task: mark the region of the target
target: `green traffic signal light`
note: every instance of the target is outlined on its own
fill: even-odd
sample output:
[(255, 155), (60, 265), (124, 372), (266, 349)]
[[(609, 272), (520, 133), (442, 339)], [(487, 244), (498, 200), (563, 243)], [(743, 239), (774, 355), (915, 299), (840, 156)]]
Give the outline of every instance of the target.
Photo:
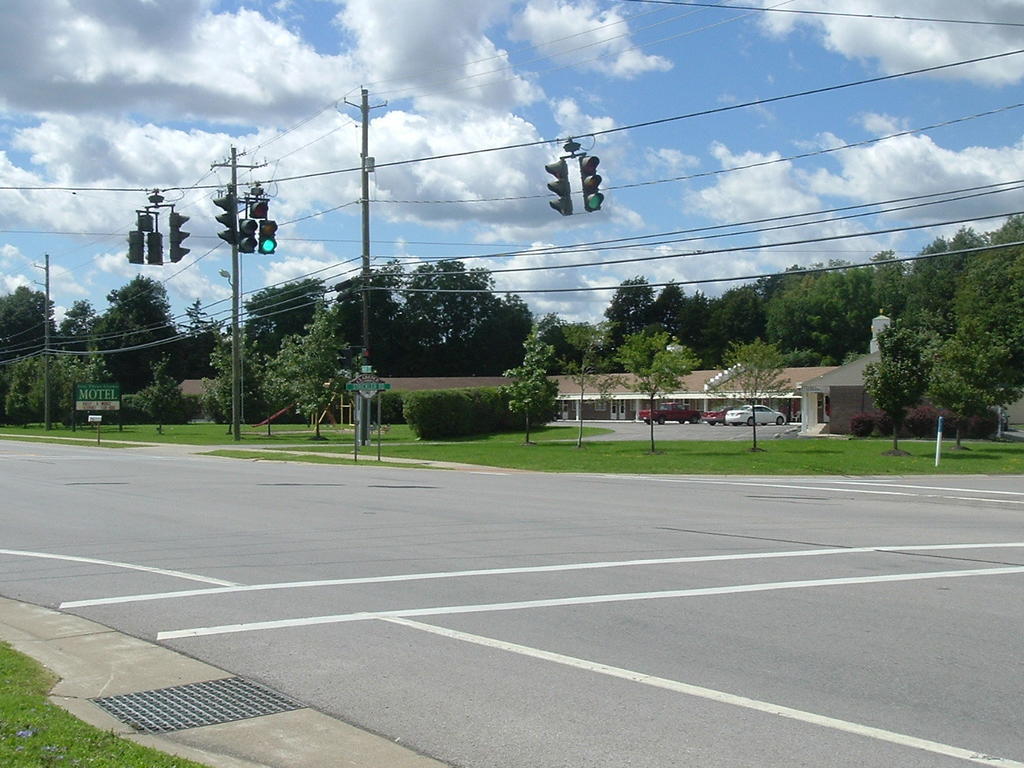
[(266, 220), (260, 223), (259, 232), (258, 250), (262, 254), (268, 255), (275, 253), (277, 245), (276, 238), (276, 233), (278, 229), (278, 224), (273, 220)]
[(595, 156), (587, 156), (579, 158), (581, 181), (585, 211), (594, 212), (600, 210), (604, 200), (604, 195), (598, 190), (603, 178), (596, 173), (600, 160)]

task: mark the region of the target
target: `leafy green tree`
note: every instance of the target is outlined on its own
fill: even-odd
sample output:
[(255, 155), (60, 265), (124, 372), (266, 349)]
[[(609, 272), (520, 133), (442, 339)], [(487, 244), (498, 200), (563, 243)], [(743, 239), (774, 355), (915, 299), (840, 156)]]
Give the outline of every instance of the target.
[(303, 332), (305, 327), (312, 321), (316, 312), (324, 303), (325, 285), (322, 281), (313, 277), (276, 286), (272, 286), (256, 292), (244, 305), (246, 315), (245, 334), (253, 349), (271, 357), (276, 355), (285, 337)]
[(41, 292), (32, 290), (25, 286), (19, 286), (11, 293), (0, 297), (0, 361), (18, 359), (40, 351), (44, 343), (44, 315), (45, 295)]
[[(635, 377), (638, 390), (648, 396), (650, 410), (654, 410), (657, 396), (662, 393), (678, 389), (684, 376), (691, 372), (698, 361), (689, 349), (678, 345), (677, 341), (666, 332), (642, 333), (628, 335), (618, 350), (617, 358), (625, 369)], [(654, 424), (655, 420), (651, 419), (650, 430), (650, 451), (655, 454)]]
[(888, 415), (893, 425), (893, 447), (886, 455), (908, 455), (898, 447), (898, 433), (905, 419), (906, 410), (920, 402), (927, 389), (929, 381), (929, 337), (920, 330), (895, 322), (878, 336), (880, 361), (867, 364), (864, 374), (865, 389), (878, 407)]
[(55, 346), (72, 351), (87, 351), (93, 335), (97, 317), (96, 313), (89, 300), (76, 300), (66, 312), (64, 318), (58, 328)]
[[(964, 270), (977, 258), (977, 254), (957, 254), (915, 261), (907, 277), (907, 297), (904, 320), (945, 337), (955, 332), (956, 318), (954, 298), (957, 285)], [(921, 255), (936, 254), (984, 246), (989, 238), (968, 228), (960, 229), (950, 241), (940, 237), (921, 250)]]
[(712, 301), (702, 292), (698, 291), (691, 296), (684, 296), (680, 303), (679, 312), (676, 322), (677, 335), (682, 344), (693, 350), (700, 360), (699, 364), (709, 368), (720, 356), (720, 350), (713, 350), (709, 342), (708, 326), (711, 316)]
[[(398, 291), (406, 281), (403, 266), (395, 260), (373, 270), (367, 283), (370, 289), (367, 293), (369, 326), (370, 360), (377, 371), (390, 376), (407, 375), (407, 355), (409, 344), (402, 326), (401, 316), (402, 304)], [(354, 277), (336, 284), (339, 326), (344, 345), (361, 353), (363, 341), (363, 297), (361, 277)], [(362, 362), (357, 353), (355, 363), (358, 369)]]
[(601, 353), (607, 344), (609, 334), (607, 322), (598, 324), (578, 323), (564, 326), (564, 338), (569, 349), (561, 359), (561, 369), (579, 389), (580, 398), (577, 413), (578, 426), (577, 447), (582, 447), (584, 425), (583, 416), (583, 406), (584, 398), (588, 390), (595, 391), (602, 397), (606, 397), (610, 391), (615, 378), (604, 372), (609, 365)]
[(554, 352), (553, 347), (540, 341), (534, 329), (524, 343), (523, 363), (506, 371), (502, 374), (514, 380), (510, 384), (501, 388), (503, 393), (509, 397), (509, 409), (514, 413), (524, 414), (525, 419), (525, 444), (531, 444), (530, 436), (532, 417), (542, 417), (553, 413), (558, 392), (557, 383), (547, 377), (547, 369)]
[(678, 338), (680, 316), (685, 302), (685, 297), (681, 288), (674, 283), (664, 286), (651, 305), (649, 312), (648, 325), (654, 330), (663, 330)]
[(315, 440), (323, 439), (320, 430), (320, 417), (323, 412), (340, 393), (344, 384), (344, 379), (340, 375), (340, 354), (342, 346), (337, 329), (337, 312), (320, 306), (302, 335), (297, 334), (285, 338), (273, 364), (274, 375), (291, 383), (291, 390), (295, 401), (304, 413), (311, 414), (315, 425)]
[(1014, 379), (1010, 350), (991, 334), (967, 325), (960, 328), (956, 334), (935, 347), (930, 363), (931, 375), (927, 392), (929, 399), (935, 404), (950, 411), (955, 416), (956, 448), (962, 449), (961, 432), (967, 420), (973, 416), (983, 416), (995, 407), (1014, 402), (1021, 397), (1021, 388), (1008, 385)]
[(184, 379), (193, 379), (209, 377), (215, 374), (211, 361), (213, 351), (219, 340), (221, 324), (217, 321), (211, 320), (198, 299), (186, 309), (187, 322), (182, 329), (184, 337), (180, 343), (180, 377)]
[(167, 346), (177, 335), (177, 329), (170, 311), (170, 306), (164, 286), (158, 281), (139, 275), (124, 286), (107, 294), (108, 308), (96, 321), (94, 342), (98, 350), (108, 351), (107, 366), (115, 382), (119, 383), (124, 393), (135, 393), (150, 383), (153, 363), (169, 352)]
[[(725, 358), (726, 365), (731, 375), (718, 386), (734, 392), (753, 407), (759, 400), (782, 394), (790, 388), (791, 382), (781, 375), (785, 368), (785, 358), (776, 346), (759, 339), (746, 343), (734, 343), (729, 346)], [(757, 443), (757, 421), (755, 417), (752, 426), (752, 452), (761, 451)]]
[(763, 299), (756, 285), (745, 285), (730, 289), (717, 299), (712, 302), (706, 330), (708, 353), (703, 361), (705, 365), (717, 366), (723, 359), (729, 344), (735, 342), (748, 342), (765, 335), (765, 308)]
[(42, 417), (44, 406), (43, 377), (43, 359), (37, 356), (8, 364), (6, 368), (7, 374), (7, 389), (4, 402), (6, 418), (9, 423), (24, 425)]
[(99, 355), (75, 355), (63, 354), (56, 356), (52, 363), (50, 371), (52, 390), (57, 412), (67, 414), (67, 423), (74, 425), (76, 421), (75, 405), (76, 385), (88, 383), (103, 383), (109, 381), (111, 377), (106, 368), (104, 357)]
[(152, 363), (152, 382), (138, 393), (141, 407), (157, 422), (157, 432), (162, 435), (162, 429), (165, 422), (178, 420), (184, 415), (184, 406), (182, 394), (175, 378), (169, 374), (170, 362), (166, 356)]
[(613, 349), (620, 347), (627, 336), (644, 331), (651, 322), (651, 313), (654, 302), (654, 293), (644, 276), (636, 276), (622, 282), (615, 292), (604, 314), (609, 326), (609, 341)]

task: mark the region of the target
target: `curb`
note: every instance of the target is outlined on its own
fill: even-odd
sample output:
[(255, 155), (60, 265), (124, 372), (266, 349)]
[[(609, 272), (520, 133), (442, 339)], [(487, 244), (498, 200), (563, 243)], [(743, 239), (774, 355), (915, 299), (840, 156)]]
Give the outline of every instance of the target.
[(116, 631), (92, 621), (31, 604), (0, 598), (0, 638), (19, 652), (39, 661), (60, 678), (50, 693), (50, 701), (89, 724), (123, 738), (215, 768), (323, 768), (324, 764), (353, 768), (446, 768), (445, 764), (418, 754), (383, 738), (308, 708), (153, 735), (141, 733), (110, 715), (89, 699), (127, 694), (232, 677), (230, 673), (160, 646)]

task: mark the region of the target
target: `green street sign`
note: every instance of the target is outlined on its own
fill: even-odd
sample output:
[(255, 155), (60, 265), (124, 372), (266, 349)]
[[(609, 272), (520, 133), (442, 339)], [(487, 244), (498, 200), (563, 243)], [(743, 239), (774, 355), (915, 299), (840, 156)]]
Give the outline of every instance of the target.
[(121, 393), (120, 385), (115, 383), (90, 383), (88, 384), (76, 384), (75, 403), (76, 410), (90, 411), (95, 410), (120, 410)]
[(391, 389), (391, 385), (383, 381), (359, 381), (346, 383), (346, 390), (351, 391), (385, 391)]

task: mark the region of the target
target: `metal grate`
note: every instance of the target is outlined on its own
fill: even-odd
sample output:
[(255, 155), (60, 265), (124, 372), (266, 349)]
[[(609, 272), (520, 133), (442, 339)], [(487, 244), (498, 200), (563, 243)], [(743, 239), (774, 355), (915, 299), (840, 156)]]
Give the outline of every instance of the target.
[(217, 724), (299, 709), (302, 705), (256, 683), (236, 677), (222, 679), (116, 696), (92, 699), (92, 701), (122, 722), (142, 732), (159, 733)]

